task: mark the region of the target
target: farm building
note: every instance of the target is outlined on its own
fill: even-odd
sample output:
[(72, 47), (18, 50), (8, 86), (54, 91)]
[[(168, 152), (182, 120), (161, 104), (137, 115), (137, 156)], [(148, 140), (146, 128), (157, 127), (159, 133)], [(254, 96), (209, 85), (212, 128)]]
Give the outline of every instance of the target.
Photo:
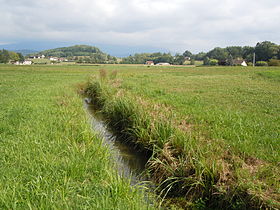
[(57, 61), (60, 60), (56, 57), (50, 57), (49, 60), (52, 61)]
[(154, 65), (154, 62), (152, 61), (146, 61), (146, 65)]
[(233, 60), (233, 65), (236, 65), (241, 66), (239, 65), (243, 66), (247, 66), (247, 64), (245, 60), (243, 60), (235, 59), (237, 60)]
[(12, 64), (19, 65), (31, 65), (32, 63), (32, 61), (30, 60), (26, 60), (22, 62), (18, 61), (17, 61)]

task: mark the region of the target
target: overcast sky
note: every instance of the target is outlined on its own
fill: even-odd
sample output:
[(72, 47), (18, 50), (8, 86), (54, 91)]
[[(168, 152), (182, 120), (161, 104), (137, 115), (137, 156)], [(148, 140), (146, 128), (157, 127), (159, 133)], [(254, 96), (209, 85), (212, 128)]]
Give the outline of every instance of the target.
[(43, 42), (56, 41), (61, 41), (75, 43), (94, 43), (106, 45), (141, 46), (149, 46), (156, 48), (163, 48), (175, 52), (182, 52), (187, 49), (193, 52), (206, 51), (217, 46), (248, 45), (252, 46), (261, 41), (269, 40), (280, 44), (280, 0), (149, 0), (34, 0), (0, 0), (0, 44), (34, 40)]

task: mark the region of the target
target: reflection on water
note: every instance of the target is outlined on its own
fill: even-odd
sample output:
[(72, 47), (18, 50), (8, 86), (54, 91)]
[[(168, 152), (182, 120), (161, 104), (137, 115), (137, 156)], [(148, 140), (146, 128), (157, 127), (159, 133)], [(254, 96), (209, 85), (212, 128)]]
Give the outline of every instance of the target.
[(145, 169), (145, 165), (147, 162), (147, 157), (135, 149), (120, 141), (116, 140), (116, 136), (111, 133), (104, 122), (97, 115), (92, 106), (88, 104), (89, 100), (87, 98), (84, 103), (87, 110), (91, 117), (91, 122), (93, 130), (97, 132), (104, 141), (105, 144), (109, 147), (112, 152), (112, 157), (117, 162), (118, 171), (121, 175), (126, 177), (130, 177), (133, 185), (140, 181), (145, 181), (145, 177), (144, 173)]

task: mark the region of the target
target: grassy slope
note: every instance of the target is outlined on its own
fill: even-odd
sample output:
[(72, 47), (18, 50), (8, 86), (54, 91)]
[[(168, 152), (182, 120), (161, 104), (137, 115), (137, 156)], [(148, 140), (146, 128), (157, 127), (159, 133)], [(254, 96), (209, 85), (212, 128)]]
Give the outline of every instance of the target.
[(126, 180), (122, 180), (117, 174), (110, 159), (108, 150), (101, 145), (101, 141), (92, 134), (88, 120), (82, 106), (82, 101), (76, 93), (76, 84), (87, 80), (88, 75), (94, 73), (94, 67), (28, 66), (12, 66), (0, 65), (0, 175), (0, 209), (24, 209), (28, 208), (53, 209), (60, 208), (83, 209), (87, 208), (96, 209), (142, 209), (146, 206), (143, 196), (140, 191), (131, 188)]
[[(236, 196), (248, 203), (256, 196), (264, 200), (267, 205), (279, 206), (279, 169), (280, 153), (279, 135), (280, 131), (279, 104), (280, 98), (279, 91), (280, 85), (279, 81), (280, 73), (279, 68), (264, 68), (220, 67), (205, 68), (157, 67), (126, 66), (122, 67), (110, 66), (105, 68), (119, 70), (121, 81), (120, 89), (126, 90), (124, 100), (129, 100), (129, 94), (133, 97), (140, 97), (152, 104), (157, 104), (164, 109), (171, 110), (171, 120), (177, 121), (178, 128), (187, 130), (188, 135), (185, 136), (185, 141), (177, 144), (181, 147), (186, 156), (180, 157), (177, 162), (180, 166), (180, 158), (192, 158), (195, 170), (200, 172), (196, 173), (196, 179), (204, 177), (203, 173), (208, 169), (212, 182), (217, 184), (221, 194), (222, 184), (231, 185), (232, 191), (239, 187), (241, 191), (236, 190)], [(170, 144), (174, 146), (174, 133), (165, 140), (167, 147), (158, 153), (160, 158)], [(161, 144), (148, 133), (145, 140), (161, 145)], [(152, 109), (146, 110), (147, 118), (155, 117)], [(240, 193), (244, 192), (252, 196), (247, 198)], [(183, 163), (180, 170), (185, 171), (184, 167), (189, 167)], [(236, 207), (244, 205), (235, 202)], [(180, 176), (178, 172), (174, 172), (174, 176)], [(108, 104), (116, 102), (109, 100)], [(171, 151), (166, 151), (169, 156)], [(116, 107), (122, 103), (118, 102)], [(134, 103), (138, 101), (134, 99)]]

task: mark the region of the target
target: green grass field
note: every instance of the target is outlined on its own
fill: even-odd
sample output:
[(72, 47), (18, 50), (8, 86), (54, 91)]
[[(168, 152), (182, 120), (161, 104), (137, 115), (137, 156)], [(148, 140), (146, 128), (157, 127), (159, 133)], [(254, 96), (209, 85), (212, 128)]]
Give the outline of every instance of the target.
[(142, 191), (131, 187), (128, 180), (120, 178), (110, 157), (110, 151), (102, 145), (100, 140), (92, 133), (88, 116), (83, 107), (83, 100), (77, 93), (77, 84), (86, 81), (90, 75), (95, 73), (96, 69), (88, 67), (34, 66), (18, 66), (0, 65), (0, 178), (0, 209), (137, 209), (154, 208), (147, 204)]
[[(106, 73), (101, 73), (101, 80), (99, 86), (96, 78), (90, 86), (87, 93), (93, 93), (92, 97), (101, 101), (101, 111), (111, 125), (117, 128), (116, 131), (125, 136), (137, 145), (153, 152), (154, 156), (150, 162), (150, 169), (158, 184), (163, 186), (161, 190), (172, 197), (176, 194), (191, 200), (199, 205), (219, 208), (225, 205), (231, 205), (230, 208), (241, 208), (267, 206), (279, 206), (279, 198), (280, 126), (280, 105), (279, 84), (280, 68), (205, 67), (187, 68), (176, 66), (156, 68), (158, 67), (124, 66), (119, 69), (118, 79), (104, 82)], [(178, 187), (184, 189), (179, 193)], [(110, 70), (114, 67), (106, 67)], [(192, 200), (195, 196), (197, 200)]]
[[(198, 208), (215, 207), (230, 204), (230, 208), (259, 207), (279, 207), (280, 117), (280, 69), (271, 67), (182, 67), (178, 66), (158, 67), (149, 67), (138, 65), (54, 66), (18, 66), (0, 65), (0, 169), (1, 173), (0, 182), (0, 207), (8, 209), (15, 208), (77, 208), (110, 209), (114, 208), (143, 209), (146, 205), (142, 190), (130, 187), (129, 183), (118, 176), (109, 157), (109, 153), (92, 133), (81, 99), (77, 93), (77, 85), (88, 81), (88, 93), (99, 100), (101, 112), (117, 133), (126, 137), (143, 149), (153, 151), (153, 155), (148, 166), (155, 182), (161, 187), (158, 193), (183, 207), (189, 205)], [(107, 79), (105, 75), (98, 79), (98, 72), (101, 68), (106, 70), (109, 78), (113, 71), (118, 71), (116, 78)]]

